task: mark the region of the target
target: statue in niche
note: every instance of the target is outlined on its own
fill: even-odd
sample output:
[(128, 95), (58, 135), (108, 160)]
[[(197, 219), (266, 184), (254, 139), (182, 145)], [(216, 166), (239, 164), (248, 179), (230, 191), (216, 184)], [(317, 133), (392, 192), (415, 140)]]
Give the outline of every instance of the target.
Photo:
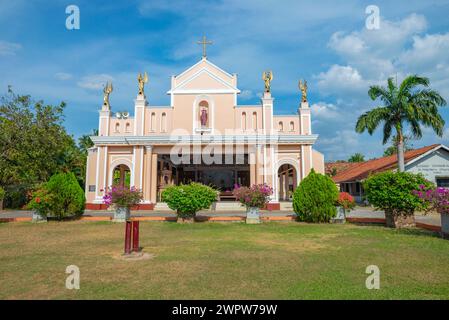
[(208, 120), (209, 116), (208, 111), (208, 103), (204, 101), (202, 101), (199, 106), (200, 106), (199, 118), (201, 126), (201, 128), (207, 128), (208, 126)]

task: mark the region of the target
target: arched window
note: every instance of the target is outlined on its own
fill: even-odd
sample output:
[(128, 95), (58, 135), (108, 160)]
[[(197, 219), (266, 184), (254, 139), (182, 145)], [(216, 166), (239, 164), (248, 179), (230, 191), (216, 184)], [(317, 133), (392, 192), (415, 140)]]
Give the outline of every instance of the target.
[(258, 129), (257, 116), (257, 112), (253, 112), (252, 121), (252, 125), (254, 130), (257, 130)]
[(166, 112), (162, 113), (161, 118), (161, 132), (166, 132), (166, 113), (164, 113)]
[(118, 121), (115, 125), (115, 132), (117, 133), (121, 131), (119, 130), (120, 128), (120, 124)]
[(243, 112), (242, 115), (242, 119), (241, 119), (242, 121), (241, 126), (242, 130), (246, 130), (247, 126), (246, 125), (246, 112)]
[(294, 123), (292, 120), (290, 123), (290, 131), (294, 131)]
[(279, 121), (278, 126), (279, 131), (283, 131), (283, 122), (281, 121)]
[(155, 112), (153, 112), (151, 113), (150, 122), (150, 131), (154, 132), (155, 130), (155, 119), (156, 117)]
[(125, 127), (126, 129), (125, 130), (126, 132), (130, 132), (130, 124), (131, 123), (127, 122)]

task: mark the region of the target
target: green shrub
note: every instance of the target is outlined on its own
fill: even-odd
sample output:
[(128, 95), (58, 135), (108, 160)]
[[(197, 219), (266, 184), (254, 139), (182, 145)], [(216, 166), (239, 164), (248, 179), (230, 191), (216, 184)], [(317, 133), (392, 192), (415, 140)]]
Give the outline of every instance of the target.
[(61, 173), (53, 175), (48, 182), (42, 185), (42, 187), (33, 194), (33, 198), (29, 204), (29, 208), (36, 210), (43, 216), (53, 216), (59, 219), (69, 216), (80, 215), (83, 213), (85, 202), (85, 197), (83, 189), (80, 186), (74, 174), (70, 172), (71, 173)]
[(339, 191), (332, 179), (327, 176), (317, 173), (312, 169), (308, 176), (300, 182), (293, 195), (293, 207), (299, 221), (314, 222), (329, 222), (331, 218), (336, 217), (336, 209), (335, 204), (338, 198)]
[(185, 218), (190, 217), (194, 217), (196, 213), (200, 210), (209, 208), (214, 201), (216, 201), (217, 195), (217, 191), (208, 186), (197, 183), (192, 183), (187, 185), (171, 186), (166, 189), (162, 192), (162, 200), (167, 203), (170, 209), (175, 210), (179, 217)]
[(5, 191), (0, 185), (0, 201), (2, 201), (5, 197)]
[(407, 172), (397, 172), (388, 171), (369, 176), (363, 184), (367, 200), (378, 209), (384, 210), (386, 214), (401, 215), (413, 215), (415, 210), (421, 210), (425, 209), (425, 202), (412, 192), (415, 190), (419, 190), (421, 185), (427, 189), (433, 187), (433, 184), (427, 180), (420, 174), (415, 174)]

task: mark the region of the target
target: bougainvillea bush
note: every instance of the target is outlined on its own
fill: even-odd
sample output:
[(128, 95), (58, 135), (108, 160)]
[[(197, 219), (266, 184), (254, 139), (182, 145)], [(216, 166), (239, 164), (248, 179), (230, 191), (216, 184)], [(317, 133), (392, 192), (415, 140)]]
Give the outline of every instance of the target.
[(335, 205), (338, 199), (338, 190), (334, 182), (328, 176), (317, 173), (312, 169), (308, 176), (304, 178), (296, 189), (293, 196), (293, 206), (294, 210), (297, 215), (298, 220), (308, 222), (329, 222), (331, 218), (335, 217), (337, 212)]
[(191, 183), (186, 185), (172, 186), (165, 189), (162, 193), (162, 201), (166, 202), (169, 208), (177, 212), (178, 217), (183, 218), (193, 218), (198, 211), (209, 208), (212, 203), (216, 201), (218, 195), (217, 191), (210, 187), (199, 183)]
[(449, 214), (449, 189), (441, 187), (433, 188), (429, 188), (424, 185), (420, 185), (418, 190), (414, 190), (413, 193), (414, 194), (424, 201), (427, 205), (426, 211), (436, 211), (441, 214)]
[(414, 225), (414, 211), (425, 210), (427, 206), (426, 202), (418, 197), (413, 191), (419, 189), (422, 185), (426, 190), (435, 187), (432, 183), (425, 179), (423, 175), (419, 174), (415, 174), (408, 172), (399, 172), (387, 171), (370, 176), (363, 184), (366, 196), (370, 204), (381, 210), (385, 211), (386, 223), (387, 227), (397, 227), (410, 226)]
[(337, 206), (338, 206), (342, 207), (345, 211), (349, 211), (353, 209), (354, 208), (356, 204), (354, 199), (349, 193), (345, 192), (340, 192), (337, 201)]
[(104, 204), (109, 205), (113, 205), (117, 207), (132, 207), (140, 203), (143, 198), (142, 191), (134, 187), (129, 188), (125, 186), (113, 186), (105, 190), (105, 195), (104, 193), (103, 200)]
[(273, 189), (266, 184), (256, 184), (250, 187), (244, 187), (236, 185), (233, 191), (233, 194), (240, 203), (248, 208), (252, 207), (263, 208), (268, 202), (270, 197), (273, 193)]

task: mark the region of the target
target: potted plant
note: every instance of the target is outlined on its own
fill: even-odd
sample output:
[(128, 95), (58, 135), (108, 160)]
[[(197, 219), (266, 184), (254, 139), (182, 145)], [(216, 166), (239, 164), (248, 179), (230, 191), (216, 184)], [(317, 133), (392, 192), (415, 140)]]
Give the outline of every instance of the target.
[(190, 223), (195, 221), (195, 217), (197, 212), (204, 209), (208, 209), (212, 203), (216, 201), (218, 195), (217, 191), (210, 187), (199, 183), (191, 183), (186, 185), (170, 186), (162, 192), (162, 200), (167, 203), (170, 209), (175, 210), (178, 218), (177, 223)]
[(113, 186), (105, 190), (105, 195), (103, 196), (103, 200), (104, 204), (114, 206), (115, 212), (114, 210), (113, 222), (124, 222), (130, 219), (130, 208), (139, 204), (143, 198), (142, 192), (138, 189), (134, 187), (129, 188), (121, 186)]
[(337, 201), (337, 216), (331, 220), (335, 223), (344, 223), (346, 218), (346, 212), (348, 212), (351, 210), (355, 207), (355, 203), (354, 199), (349, 193), (345, 192), (340, 192)]
[(441, 231), (443, 239), (449, 239), (449, 189), (441, 187), (433, 188), (428, 188), (424, 185), (420, 185), (419, 189), (412, 192), (427, 204), (426, 212), (433, 211), (438, 212), (441, 216)]
[(0, 210), (3, 210), (3, 201), (5, 196), (5, 192), (3, 188), (0, 185)]
[(242, 205), (246, 206), (246, 222), (251, 224), (256, 223), (260, 223), (260, 209), (266, 206), (269, 200), (269, 198), (273, 193), (273, 189), (266, 184), (259, 184), (249, 187), (242, 187), (236, 186), (233, 193), (236, 198)]

